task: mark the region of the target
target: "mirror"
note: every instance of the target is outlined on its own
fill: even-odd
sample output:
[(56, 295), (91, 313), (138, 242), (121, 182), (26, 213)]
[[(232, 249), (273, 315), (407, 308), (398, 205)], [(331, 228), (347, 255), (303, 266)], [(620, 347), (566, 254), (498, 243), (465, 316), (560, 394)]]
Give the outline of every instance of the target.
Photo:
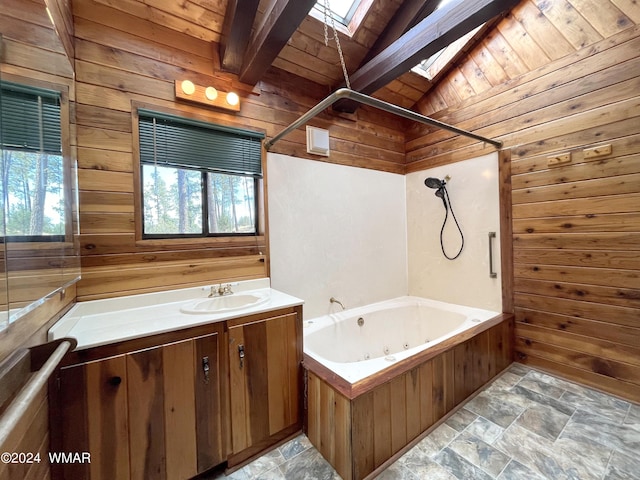
[[(7, 288), (6, 263), (4, 233), (4, 216), (0, 213), (0, 293), (0, 332), (4, 330), (8, 327), (9, 322)], [(4, 191), (0, 191), (0, 206), (2, 207), (1, 211), (4, 212)], [(3, 47), (2, 36), (0, 33), (0, 59), (3, 59)], [(0, 162), (0, 174), (4, 179), (4, 174), (2, 170), (2, 162)], [(0, 89), (0, 109), (2, 105), (2, 94)], [(0, 137), (2, 130), (2, 122), (0, 117)], [(2, 155), (2, 142), (0, 142), (0, 155)], [(2, 80), (2, 75), (0, 69), (0, 83)], [(2, 188), (2, 184), (0, 181), (0, 188)]]
[[(0, 306), (3, 310), (0, 320), (0, 331), (11, 327), (13, 323), (54, 295), (79, 279), (80, 267), (77, 202), (77, 168), (72, 157), (69, 87), (69, 75), (59, 75), (62, 70), (72, 72), (70, 61), (62, 54), (51, 55), (64, 66), (50, 65), (51, 74), (41, 75), (42, 66), (29, 64), (12, 63), (4, 64), (6, 58), (11, 58), (10, 49), (24, 40), (19, 29), (14, 29), (3, 37), (0, 31), (0, 62), (4, 70), (0, 79), (0, 188), (2, 207), (0, 214), (1, 240), (0, 262), (4, 268), (0, 273)], [(43, 19), (39, 25), (49, 22), (43, 1), (41, 11)], [(61, 45), (47, 48), (65, 52)], [(38, 45), (32, 44), (28, 48), (38, 49)], [(33, 70), (34, 78), (26, 76)], [(62, 77), (59, 84), (55, 76)], [(11, 8), (6, 15), (11, 17)], [(1, 55), (4, 49), (8, 55)]]

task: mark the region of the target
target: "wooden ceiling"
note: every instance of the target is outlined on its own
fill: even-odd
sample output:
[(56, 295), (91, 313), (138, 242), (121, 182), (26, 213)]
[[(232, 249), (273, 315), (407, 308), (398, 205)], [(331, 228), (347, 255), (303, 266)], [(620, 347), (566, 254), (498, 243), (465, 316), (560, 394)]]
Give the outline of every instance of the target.
[[(334, 40), (325, 45), (325, 26), (320, 15), (308, 14), (316, 0), (183, 0), (178, 2), (170, 0), (96, 0), (97, 2), (214, 44), (213, 48), (219, 56), (215, 68), (237, 73), (241, 81), (250, 85), (256, 84), (269, 67), (276, 67), (327, 87), (327, 93), (343, 85), (344, 79)], [(440, 0), (362, 0), (362, 4), (350, 26), (358, 24), (351, 32), (342, 27), (338, 35), (353, 88), (408, 108), (412, 107), (433, 85), (425, 78), (409, 71), (411, 67), (460, 37), (478, 25), (505, 12), (519, 1), (477, 0), (454, 2), (433, 13)]]

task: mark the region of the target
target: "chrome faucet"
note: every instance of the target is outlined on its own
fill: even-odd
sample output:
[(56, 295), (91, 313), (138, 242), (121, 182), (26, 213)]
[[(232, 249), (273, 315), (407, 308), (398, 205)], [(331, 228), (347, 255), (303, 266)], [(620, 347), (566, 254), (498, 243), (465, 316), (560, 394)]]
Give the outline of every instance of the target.
[(219, 284), (218, 288), (214, 285), (213, 284), (210, 288), (210, 292), (209, 297), (220, 296), (229, 295), (234, 293), (231, 288), (231, 284), (225, 284), (227, 285)]
[(330, 303), (336, 303), (341, 306), (344, 311), (345, 309), (345, 308), (343, 304), (338, 300), (334, 297), (331, 297), (330, 299)]

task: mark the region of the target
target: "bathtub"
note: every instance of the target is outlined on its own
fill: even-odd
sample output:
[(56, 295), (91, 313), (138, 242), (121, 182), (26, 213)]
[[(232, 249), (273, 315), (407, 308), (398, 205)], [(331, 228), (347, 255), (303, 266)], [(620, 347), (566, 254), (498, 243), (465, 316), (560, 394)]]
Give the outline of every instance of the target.
[(490, 381), (511, 363), (513, 343), (513, 315), (456, 305), (423, 298), (407, 296), (308, 320), (303, 325), (306, 397), (305, 432), (313, 445), (345, 480), (357, 480), (373, 478), (387, 466), (419, 441), (477, 390)]
[(405, 296), (317, 318), (304, 322), (304, 353), (350, 383), (355, 383), (438, 344), (498, 315), (498, 312), (451, 304), (435, 300), (410, 296)]

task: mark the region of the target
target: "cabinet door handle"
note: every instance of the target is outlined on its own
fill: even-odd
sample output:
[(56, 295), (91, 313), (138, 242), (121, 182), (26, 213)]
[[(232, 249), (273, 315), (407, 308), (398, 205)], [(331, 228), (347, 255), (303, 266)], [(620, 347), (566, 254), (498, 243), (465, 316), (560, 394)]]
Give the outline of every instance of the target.
[(202, 367), (204, 375), (204, 383), (207, 384), (209, 383), (209, 371), (210, 373), (209, 357), (205, 355), (202, 359)]
[(123, 379), (119, 376), (112, 376), (108, 381), (109, 384), (113, 386), (117, 386), (121, 384), (122, 380)]
[(238, 345), (239, 365), (240, 369), (242, 369), (244, 364), (245, 352), (244, 345), (240, 344), (242, 345)]

